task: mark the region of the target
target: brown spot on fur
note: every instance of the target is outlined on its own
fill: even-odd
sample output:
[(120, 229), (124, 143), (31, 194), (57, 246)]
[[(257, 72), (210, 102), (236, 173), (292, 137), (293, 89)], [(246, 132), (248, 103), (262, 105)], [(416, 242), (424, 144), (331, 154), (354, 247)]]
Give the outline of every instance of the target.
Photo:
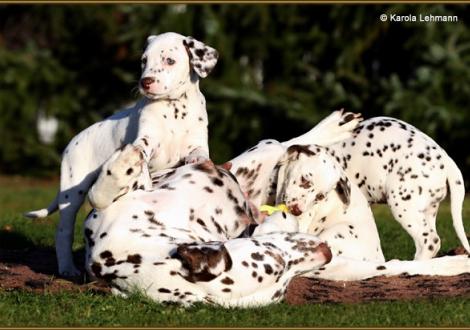
[(310, 148), (306, 145), (292, 145), (287, 149), (287, 153), (290, 155), (294, 153), (302, 154), (302, 153), (308, 156), (312, 156), (316, 155), (316, 153), (309, 149)]
[(135, 254), (133, 255), (128, 255), (127, 260), (127, 262), (135, 264), (141, 264), (142, 260), (142, 258), (139, 254)]
[(226, 277), (220, 281), (223, 282), (221, 283), (228, 285), (232, 285), (234, 282), (231, 278), (227, 277)]
[[(229, 271), (232, 267), (232, 260), (227, 250), (224, 245), (210, 247), (200, 246), (193, 244), (183, 244), (178, 246), (175, 257), (181, 261), (183, 265), (190, 273), (185, 277), (189, 282), (208, 281), (213, 279), (220, 274), (221, 271)], [(223, 267), (217, 266), (222, 263)], [(215, 268), (220, 269), (217, 273)]]

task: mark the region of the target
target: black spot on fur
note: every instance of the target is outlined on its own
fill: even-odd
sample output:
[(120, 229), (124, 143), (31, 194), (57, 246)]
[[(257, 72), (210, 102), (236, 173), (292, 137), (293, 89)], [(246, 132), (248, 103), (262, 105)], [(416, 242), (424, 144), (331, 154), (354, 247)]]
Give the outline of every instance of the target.
[(214, 177), (213, 179), (212, 177), (212, 183), (218, 186), (223, 186), (224, 184), (222, 180), (218, 178)]
[(264, 264), (264, 268), (266, 273), (267, 274), (269, 275), (273, 273), (273, 269), (271, 265), (268, 264)]
[(142, 259), (141, 255), (137, 254), (133, 254), (135, 255), (128, 255), (127, 260), (127, 262), (135, 264), (141, 264), (142, 260)]
[(91, 267), (91, 269), (95, 276), (99, 277), (101, 276), (101, 272), (102, 268), (101, 264), (97, 262), (94, 262)]
[(197, 49), (196, 48), (195, 53), (201, 60), (203, 58), (206, 52), (205, 49)]
[(306, 145), (291, 145), (287, 150), (287, 152), (290, 156), (290, 154), (297, 153), (301, 154), (302, 153), (308, 156), (312, 156), (316, 155), (316, 153), (309, 149), (310, 148)]
[(100, 253), (100, 257), (103, 259), (111, 258), (113, 256), (111, 252), (109, 250), (105, 250), (107, 251), (102, 251), (104, 252)]

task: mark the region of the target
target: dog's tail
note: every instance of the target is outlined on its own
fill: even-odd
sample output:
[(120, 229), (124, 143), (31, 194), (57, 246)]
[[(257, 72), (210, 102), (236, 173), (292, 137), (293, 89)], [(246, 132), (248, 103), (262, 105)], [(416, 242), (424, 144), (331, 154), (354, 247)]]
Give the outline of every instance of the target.
[(55, 198), (50, 204), (47, 208), (45, 208), (38, 210), (28, 212), (24, 214), (26, 217), (34, 219), (39, 218), (44, 218), (58, 210), (58, 204), (59, 194), (57, 194)]
[(453, 225), (456, 233), (460, 241), (467, 252), (470, 253), (470, 248), (468, 240), (466, 235), (462, 217), (462, 207), (465, 195), (465, 189), (464, 184), (463, 177), (461, 172), (455, 163), (451, 158), (447, 156), (446, 166), (447, 172), (447, 180), (450, 192), (451, 208), (451, 213), (453, 221)]
[(282, 143), (286, 148), (292, 145), (298, 144), (302, 145), (307, 144), (316, 144), (322, 146), (327, 146), (349, 138), (353, 135), (353, 131), (362, 120), (361, 114), (346, 112), (343, 109), (333, 112), (309, 131), (302, 135)]

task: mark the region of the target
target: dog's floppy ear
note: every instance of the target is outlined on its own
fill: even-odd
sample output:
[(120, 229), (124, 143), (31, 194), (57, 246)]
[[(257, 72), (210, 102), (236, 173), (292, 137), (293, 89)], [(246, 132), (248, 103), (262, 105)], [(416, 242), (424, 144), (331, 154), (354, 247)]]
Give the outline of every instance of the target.
[(337, 193), (339, 197), (345, 206), (345, 207), (349, 206), (350, 202), (350, 199), (351, 189), (349, 180), (344, 176), (339, 179), (336, 185), (335, 190)]
[(286, 174), (287, 169), (286, 167), (290, 162), (298, 160), (300, 156), (299, 147), (302, 147), (297, 145), (293, 145), (288, 148), (285, 153), (281, 156), (273, 170), (270, 177), (269, 181), (269, 185), (272, 189), (272, 191), (269, 191), (270, 198), (273, 194), (276, 200), (271, 202), (279, 203), (284, 203), (285, 201), (280, 200), (280, 196), (281, 192), (285, 190), (286, 181), (285, 183), (287, 172)]
[(188, 52), (192, 69), (196, 72), (199, 77), (204, 78), (210, 73), (215, 66), (217, 62), (218, 58), (218, 52), (213, 48), (204, 44), (204, 43), (197, 40), (192, 37), (188, 36), (183, 41), (183, 43)]

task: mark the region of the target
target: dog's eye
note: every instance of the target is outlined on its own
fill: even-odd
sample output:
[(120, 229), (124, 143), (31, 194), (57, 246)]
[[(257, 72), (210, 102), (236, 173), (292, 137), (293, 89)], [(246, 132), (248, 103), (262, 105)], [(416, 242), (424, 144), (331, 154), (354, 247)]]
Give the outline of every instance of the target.
[(303, 176), (301, 176), (301, 180), (300, 187), (305, 188), (303, 189), (307, 189), (311, 187), (311, 183)]
[(142, 65), (146, 65), (147, 61), (147, 57), (143, 57), (141, 60)]
[(325, 198), (324, 194), (320, 193), (319, 192), (316, 196), (316, 200), (320, 201), (324, 199)]
[(175, 64), (175, 60), (171, 58), (167, 58), (166, 61), (166, 62), (168, 65), (172, 65)]

